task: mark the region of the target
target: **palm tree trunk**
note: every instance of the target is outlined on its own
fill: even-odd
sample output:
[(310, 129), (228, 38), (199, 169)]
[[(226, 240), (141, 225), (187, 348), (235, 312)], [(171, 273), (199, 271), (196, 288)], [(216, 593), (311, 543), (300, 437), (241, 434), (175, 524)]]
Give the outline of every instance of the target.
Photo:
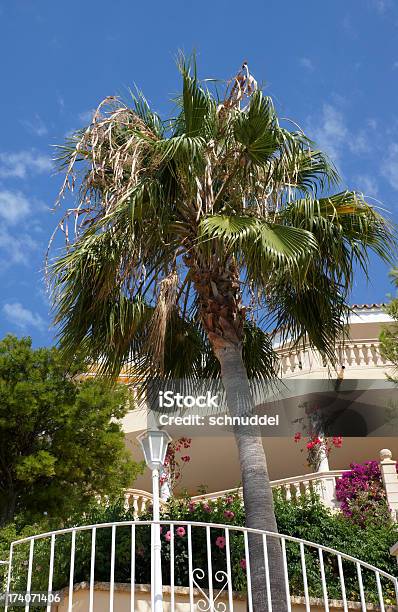
[[(272, 493), (261, 435), (258, 427), (241, 428), (237, 426), (234, 431), (238, 448), (242, 480), (246, 520), (246, 526), (251, 528), (277, 532)], [(253, 414), (254, 405), (240, 348), (229, 345), (222, 348), (217, 348), (216, 354), (221, 366), (222, 381), (226, 394), (227, 404), (231, 416), (241, 416)], [(256, 612), (268, 611), (265, 575), (263, 541), (261, 536), (250, 535), (249, 540), (249, 549), (251, 572), (253, 607)], [(269, 537), (267, 542), (269, 559), (271, 590), (273, 609), (282, 612), (288, 611), (282, 553), (279, 539)]]
[[(193, 257), (187, 258), (186, 263), (190, 265), (197, 294), (202, 322), (221, 367), (221, 376), (226, 395), (228, 410), (232, 416), (249, 416), (254, 414), (254, 404), (242, 355), (243, 325), (246, 311), (242, 305), (238, 270), (233, 260), (221, 260), (215, 255), (211, 261), (199, 261)], [(234, 428), (239, 455), (246, 520), (246, 527), (277, 532), (277, 527), (265, 455), (259, 427), (238, 427)], [(249, 549), (252, 585), (252, 598), (255, 612), (268, 612), (263, 541), (261, 536), (252, 534), (249, 538)], [(287, 604), (282, 553), (280, 542), (277, 538), (268, 537), (269, 562), (273, 610), (280, 612), (287, 612)]]

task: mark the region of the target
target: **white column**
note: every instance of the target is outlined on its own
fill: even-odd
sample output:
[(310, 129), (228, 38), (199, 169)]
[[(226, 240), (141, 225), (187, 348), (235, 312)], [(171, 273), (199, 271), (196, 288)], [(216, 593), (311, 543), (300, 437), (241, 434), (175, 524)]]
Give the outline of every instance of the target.
[(319, 462), (317, 470), (317, 472), (325, 472), (330, 471), (328, 456), (325, 443), (324, 438), (320, 436), (321, 442), (319, 452)]
[[(152, 610), (155, 612), (163, 612), (162, 589), (161, 551), (161, 543), (160, 524), (152, 524), (152, 545), (153, 565), (152, 596)], [(155, 468), (152, 472), (153, 498), (153, 521), (158, 522), (160, 518), (159, 487), (159, 470)]]
[(163, 468), (161, 468), (160, 474), (162, 478), (162, 483), (160, 486), (160, 497), (162, 501), (166, 502), (170, 499), (171, 495), (170, 476), (168, 472)]
[(392, 452), (388, 449), (382, 449), (380, 452), (380, 467), (382, 479), (386, 494), (387, 502), (392, 514), (393, 520), (397, 521), (398, 515), (398, 477), (396, 469), (396, 464), (397, 462), (392, 459)]

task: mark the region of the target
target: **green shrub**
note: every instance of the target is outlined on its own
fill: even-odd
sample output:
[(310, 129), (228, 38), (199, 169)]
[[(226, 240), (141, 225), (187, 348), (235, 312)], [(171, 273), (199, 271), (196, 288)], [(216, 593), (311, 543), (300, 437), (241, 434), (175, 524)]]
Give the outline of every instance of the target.
[[(370, 521), (358, 526), (341, 513), (333, 513), (322, 505), (317, 497), (303, 497), (296, 501), (287, 501), (276, 491), (274, 498), (279, 532), (318, 543), (356, 557), (397, 576), (395, 561), (389, 554), (389, 549), (398, 539), (398, 527), (389, 519), (383, 524), (375, 524)], [(189, 498), (172, 499), (161, 520), (186, 521), (244, 526), (244, 510), (239, 495), (230, 495), (218, 500), (193, 504)], [(110, 507), (97, 506), (83, 516), (75, 517), (69, 526), (133, 520), (132, 512), (124, 509), (122, 502)], [(136, 583), (150, 583), (150, 528), (139, 523), (136, 527)], [(117, 528), (115, 578), (116, 582), (130, 582), (131, 527), (127, 526)], [(246, 587), (246, 574), (242, 561), (245, 557), (243, 535), (238, 532), (230, 532), (230, 543), (233, 589), (242, 592)], [(111, 528), (97, 529), (95, 580), (109, 581), (110, 571)], [(68, 585), (71, 535), (57, 537), (54, 573), (54, 588), (58, 589)], [(175, 527), (175, 585), (188, 586), (188, 556), (186, 527), (179, 530)], [(89, 580), (90, 570), (91, 532), (77, 534), (74, 582)], [(50, 542), (48, 538), (35, 546), (35, 562), (32, 588), (42, 590), (47, 588)], [(292, 595), (303, 595), (302, 573), (299, 546), (294, 543), (287, 543), (289, 575)], [(223, 540), (225, 533), (223, 529), (210, 528), (213, 574), (226, 568), (226, 552)], [(306, 548), (305, 556), (308, 576), (309, 591), (312, 596), (322, 596), (317, 549)], [(206, 530), (201, 527), (192, 527), (193, 567), (207, 569)], [(341, 599), (337, 558), (326, 552), (324, 557), (329, 596)], [(164, 525), (161, 532), (163, 582), (170, 585), (170, 556), (169, 527)], [(347, 598), (359, 600), (356, 568), (354, 564), (343, 561)], [(26, 582), (26, 566), (22, 562), (28, 558), (28, 545), (20, 546), (16, 559), (18, 570), (15, 574), (14, 588), (23, 589)], [(0, 549), (4, 557), (10, 541), (21, 535), (11, 525), (0, 531)], [(364, 571), (363, 575), (368, 601), (377, 601), (377, 590), (373, 575)], [(23, 536), (44, 531), (45, 525), (24, 528)], [(394, 594), (383, 581), (386, 602), (394, 599)], [(150, 520), (152, 515), (148, 514), (140, 520)], [(207, 586), (206, 577), (201, 583), (202, 588)]]

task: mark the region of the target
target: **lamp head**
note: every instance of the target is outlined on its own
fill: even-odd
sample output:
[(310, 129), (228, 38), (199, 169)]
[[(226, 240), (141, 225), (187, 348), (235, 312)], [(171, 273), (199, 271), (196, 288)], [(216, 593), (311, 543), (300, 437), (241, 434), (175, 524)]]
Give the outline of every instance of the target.
[(140, 443), (144, 456), (146, 464), (151, 470), (158, 469), (164, 464), (168, 445), (172, 438), (166, 431), (160, 430), (149, 430), (140, 434), (137, 439)]

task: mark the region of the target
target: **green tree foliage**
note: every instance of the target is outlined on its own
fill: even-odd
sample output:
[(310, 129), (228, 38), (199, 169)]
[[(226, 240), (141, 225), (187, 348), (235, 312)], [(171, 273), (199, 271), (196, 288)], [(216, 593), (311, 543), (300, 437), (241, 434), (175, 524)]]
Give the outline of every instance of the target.
[[(395, 324), (385, 327), (381, 333), (380, 338), (381, 343), (380, 348), (383, 357), (392, 362), (395, 367), (394, 381), (395, 379), (398, 383), (398, 297), (393, 297), (385, 309), (386, 313), (390, 315), (394, 320)], [(390, 275), (394, 285), (398, 290), (398, 268), (394, 268)]]
[(67, 371), (56, 348), (32, 349), (30, 337), (19, 339), (9, 335), (0, 342), (0, 524), (5, 524), (17, 514), (24, 513), (26, 522), (46, 513), (49, 517), (66, 518), (77, 509), (84, 511), (96, 495), (116, 496), (133, 481), (139, 467), (131, 459), (125, 446), (120, 420), (127, 411), (128, 390), (122, 385), (112, 385), (102, 379), (83, 379), (84, 366), (76, 361), (71, 370)]

